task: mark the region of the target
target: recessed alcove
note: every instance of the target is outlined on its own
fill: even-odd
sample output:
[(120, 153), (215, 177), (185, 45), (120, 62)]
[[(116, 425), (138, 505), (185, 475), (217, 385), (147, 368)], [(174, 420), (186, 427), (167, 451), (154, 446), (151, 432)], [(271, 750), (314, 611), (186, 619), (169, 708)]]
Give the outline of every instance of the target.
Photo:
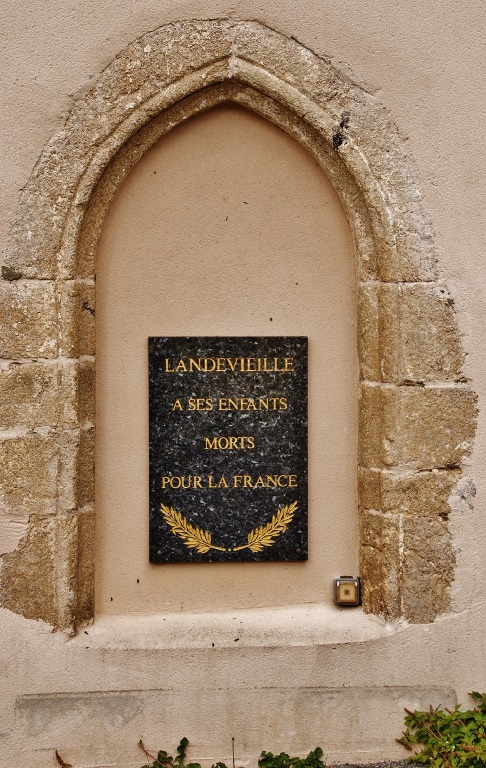
[[(214, 612), (332, 603), (332, 578), (343, 573), (358, 573), (357, 455), (358, 369), (356, 334), (356, 268), (352, 236), (340, 201), (325, 173), (303, 147), (276, 126), (244, 108), (225, 104), (192, 118), (168, 133), (143, 155), (120, 186), (105, 218), (96, 258), (96, 311), (97, 333), (96, 368), (96, 615)], [(148, 427), (147, 336), (265, 336), (300, 335), (309, 337), (309, 560), (305, 563), (270, 563), (150, 565), (148, 561)]]
[[(255, 22), (220, 20), (168, 23), (128, 45), (100, 75), (93, 87), (76, 98), (61, 131), (48, 142), (20, 196), (5, 252), (2, 303), (16, 320), (4, 330), (3, 359), (28, 363), (15, 370), (20, 402), (4, 416), (5, 446), (14, 460), (8, 482), (13, 505), (20, 492), (29, 518), (1, 560), (1, 606), (73, 633), (94, 618), (95, 539), (99, 616), (150, 614), (155, 622), (163, 614), (189, 620), (194, 604), (210, 618), (216, 609), (255, 613), (263, 603), (285, 623), (287, 606), (301, 600), (323, 619), (331, 611), (329, 581), (338, 559), (342, 570), (356, 571), (356, 516), (359, 521), (359, 564), (365, 613), (426, 624), (450, 610), (455, 557), (448, 517), (475, 434), (475, 395), (461, 372), (464, 355), (457, 329), (453, 301), (439, 277), (433, 233), (411, 164), (398, 131), (383, 109), (329, 63), (296, 41)], [(356, 359), (345, 373), (311, 341), (310, 438), (311, 482), (311, 558), (306, 565), (213, 568), (171, 567), (151, 568), (146, 561), (146, 450), (146, 360), (142, 351), (149, 333), (236, 333), (245, 324), (247, 334), (280, 334), (284, 326), (337, 348), (324, 315), (339, 305), (337, 284), (353, 271), (341, 312), (353, 325), (338, 342), (349, 364), (353, 361), (356, 283), (359, 390), (348, 411), (340, 398), (357, 384)], [(266, 192), (245, 200), (232, 196), (228, 227), (214, 217), (221, 198), (206, 189), (189, 205), (195, 183), (179, 164), (203, 167), (203, 126), (228, 110), (207, 111), (228, 102), (249, 109), (244, 141), (260, 132), (261, 141), (247, 147), (236, 178), (234, 146), (227, 174), (220, 158), (232, 131), (219, 130), (218, 157), (204, 183), (222, 171), (222, 187), (245, 176), (264, 181), (262, 155), (274, 156)], [(164, 180), (165, 232), (159, 218), (124, 232), (123, 227), (149, 210), (157, 198), (147, 182), (143, 197), (135, 200), (125, 177), (135, 165), (135, 180), (161, 146), (172, 147), (194, 127), (199, 138), (159, 174)], [(323, 199), (333, 191), (318, 168), (324, 169), (342, 203), (354, 243), (335, 197), (333, 227), (323, 230)], [(94, 498), (95, 324), (98, 337), (98, 402), (97, 494)], [(296, 166), (286, 173), (284, 144), (304, 165), (305, 195), (296, 180)], [(99, 307), (95, 321), (95, 256), (105, 216), (120, 185), (120, 192), (107, 218), (98, 260)], [(25, 384), (31, 377), (50, 384), (41, 402)], [(317, 174), (317, 203), (297, 207), (294, 202), (312, 197), (307, 184)], [(328, 238), (339, 230), (347, 243), (343, 259)], [(276, 199), (284, 206), (269, 228), (258, 228), (258, 221), (269, 220)], [(115, 310), (103, 299), (103, 269), (112, 296), (119, 302)], [(316, 323), (311, 299), (320, 279), (321, 294)], [(350, 450), (358, 472), (358, 505), (354, 475), (349, 479)], [(268, 266), (265, 287), (251, 272)], [(290, 283), (298, 270), (307, 276), (303, 286)], [(170, 241), (171, 228), (178, 228), (184, 240)], [(107, 241), (117, 252), (101, 260)], [(38, 487), (42, 487), (46, 506), (38, 506)], [(35, 432), (24, 434), (25, 418)], [(117, 319), (113, 329), (103, 320)], [(118, 210), (119, 226), (111, 226)]]

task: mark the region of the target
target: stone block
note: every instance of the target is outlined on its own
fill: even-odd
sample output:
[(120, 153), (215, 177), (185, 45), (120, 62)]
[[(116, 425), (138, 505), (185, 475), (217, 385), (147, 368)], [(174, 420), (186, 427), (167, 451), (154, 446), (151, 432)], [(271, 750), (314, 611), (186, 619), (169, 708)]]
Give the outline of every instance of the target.
[(359, 462), (364, 466), (379, 468), (384, 467), (399, 466), (417, 469), (450, 468), (457, 467), (469, 453), (475, 431), (476, 413), (476, 397), (466, 386), (446, 387), (416, 387), (373, 386), (364, 384), (361, 389)]
[(0, 357), (9, 359), (36, 358), (56, 358), (58, 353), (57, 307), (55, 283), (47, 281), (30, 282), (18, 281), (10, 283), (0, 282)]
[(77, 369), (74, 363), (61, 363), (56, 362), (11, 363), (7, 369), (0, 370), (0, 425), (4, 427), (23, 426), (34, 428), (44, 426), (75, 426), (77, 419), (76, 407), (77, 397)]
[(379, 326), (380, 366), (383, 380), (391, 382), (422, 381), (446, 381), (459, 379), (464, 356), (461, 347), (453, 309), (453, 303), (444, 289), (434, 284), (401, 284), (397, 285), (385, 284), (379, 289)]
[(397, 618), (400, 614), (399, 584), (400, 572), (400, 557), (399, 520), (394, 516), (386, 516), (376, 512), (362, 511), (360, 517), (360, 533), (361, 543), (360, 574), (362, 582), (362, 593), (363, 605), (366, 612), (382, 615), (388, 618)]
[(93, 424), (95, 420), (95, 364), (94, 360), (90, 360), (82, 359), (79, 364), (79, 381), (78, 385), (79, 395), (79, 419), (81, 426), (87, 422)]
[(31, 516), (27, 532), (14, 551), (4, 556), (0, 573), (0, 602), (1, 606), (31, 619), (41, 619), (54, 626), (58, 626), (58, 618), (56, 604), (55, 554), (56, 532), (56, 519)]
[(78, 349), (79, 355), (95, 355), (95, 287), (94, 283), (79, 283), (77, 295), (77, 327)]
[(284, 37), (256, 22), (239, 22), (235, 28), (236, 34), (234, 51), (239, 60), (237, 66), (241, 63), (250, 62), (260, 69), (263, 77), (265, 71), (294, 86), (298, 83), (304, 92), (322, 106), (329, 108), (329, 102), (340, 92), (344, 96), (343, 90), (349, 93), (353, 88), (345, 88), (328, 60), (310, 54), (293, 39)]
[(65, 281), (61, 286), (61, 317), (60, 354), (67, 357), (77, 357), (81, 355), (95, 355), (95, 288), (94, 283), (89, 283), (73, 281)]
[(434, 284), (380, 284), (373, 282), (360, 284), (358, 298), (358, 338), (361, 367), (361, 377), (366, 380), (394, 383), (436, 381), (450, 381), (460, 379), (464, 355), (462, 351), (452, 303), (445, 290)]
[(379, 286), (375, 283), (361, 283), (358, 290), (358, 344), (361, 380), (381, 381), (379, 334)]
[(451, 536), (447, 528), (447, 524), (440, 519), (409, 517), (403, 519), (403, 552), (400, 585), (402, 608), (402, 616), (412, 623), (427, 623), (432, 621), (439, 615), (447, 611), (450, 604), (449, 588), (453, 579), (455, 559), (451, 543)]
[(385, 513), (411, 515), (429, 517), (439, 517), (445, 521), (451, 511), (447, 500), (461, 476), (460, 470), (437, 470), (414, 473), (397, 473), (392, 471), (363, 468), (359, 468), (358, 476), (359, 484), (359, 493), (361, 504), (364, 509), (380, 510)]
[(58, 478), (57, 487), (58, 499), (57, 497), (58, 511), (63, 513), (72, 512), (78, 508), (78, 472), (80, 441), (80, 428), (77, 429), (60, 431), (58, 435), (59, 447)]
[(94, 615), (94, 594), (95, 518), (94, 510), (87, 510), (77, 515), (78, 534), (77, 545), (77, 591), (76, 596), (75, 619), (78, 625), (86, 624), (92, 620)]
[(27, 514), (50, 514), (55, 512), (57, 507), (57, 487), (59, 456), (59, 446), (56, 434), (30, 434), (22, 437), (5, 437), (0, 440), (0, 508), (7, 512)]
[(94, 503), (94, 428), (80, 430), (80, 438), (77, 469), (77, 492), (78, 508)]
[(358, 417), (358, 452), (360, 465), (367, 467), (381, 467), (383, 451), (383, 422), (385, 417), (384, 410), (385, 406), (383, 388), (379, 386), (371, 386), (363, 384), (360, 389), (360, 399)]
[[(0, 605), (31, 619), (40, 619), (59, 629), (73, 630), (74, 610), (73, 596), (78, 586), (78, 565), (80, 551), (86, 559), (88, 551), (93, 558), (93, 521), (86, 518), (80, 525), (77, 515), (69, 514), (44, 518), (37, 515), (31, 515), (27, 530), (14, 551), (4, 556), (0, 576)], [(86, 541), (81, 541), (84, 534)]]

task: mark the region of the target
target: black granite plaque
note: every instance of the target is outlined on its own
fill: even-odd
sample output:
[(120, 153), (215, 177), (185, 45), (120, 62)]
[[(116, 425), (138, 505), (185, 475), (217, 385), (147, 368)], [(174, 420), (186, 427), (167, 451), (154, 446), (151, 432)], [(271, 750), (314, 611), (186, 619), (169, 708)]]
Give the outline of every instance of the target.
[(297, 561), (307, 560), (307, 339), (302, 337), (208, 338), (149, 338), (150, 504), (150, 561), (154, 563), (194, 562)]

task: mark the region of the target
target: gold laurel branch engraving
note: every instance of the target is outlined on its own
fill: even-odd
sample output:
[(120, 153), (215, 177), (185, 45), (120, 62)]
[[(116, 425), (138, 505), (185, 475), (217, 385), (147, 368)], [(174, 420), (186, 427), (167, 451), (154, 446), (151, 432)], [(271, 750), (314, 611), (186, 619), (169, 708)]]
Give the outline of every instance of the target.
[(283, 507), (273, 516), (271, 521), (266, 525), (253, 529), (248, 535), (248, 539), (247, 544), (235, 547), (233, 551), (239, 551), (247, 548), (256, 553), (261, 551), (264, 547), (268, 547), (274, 545), (274, 539), (286, 531), (293, 518), (298, 506), (296, 501), (291, 504)]
[(172, 507), (168, 507), (161, 503), (161, 512), (165, 520), (175, 535), (180, 537), (187, 547), (196, 549), (196, 551), (202, 554), (206, 553), (210, 550), (227, 551), (224, 547), (217, 546), (212, 543), (212, 538), (211, 533), (191, 525), (183, 515)]

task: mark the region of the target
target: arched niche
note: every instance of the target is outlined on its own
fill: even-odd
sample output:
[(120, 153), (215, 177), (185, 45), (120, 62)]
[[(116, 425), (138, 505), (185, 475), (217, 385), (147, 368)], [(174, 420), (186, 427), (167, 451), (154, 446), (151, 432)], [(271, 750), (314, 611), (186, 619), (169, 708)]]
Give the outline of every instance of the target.
[[(96, 567), (96, 615), (180, 612), (197, 613), (330, 604), (335, 573), (358, 573), (357, 476), (357, 408), (356, 287), (353, 240), (341, 203), (330, 182), (309, 153), (283, 131), (253, 112), (228, 102), (190, 118), (151, 145), (118, 188), (104, 221), (96, 257), (96, 489), (97, 546)], [(299, 562), (151, 565), (148, 561), (148, 424), (147, 337), (156, 336), (307, 336), (309, 344), (309, 561)], [(241, 466), (247, 466), (252, 457), (240, 451)], [(132, 141), (142, 142), (143, 128)]]
[[(358, 347), (360, 371), (358, 476), (359, 487), (360, 566), (365, 611), (423, 623), (448, 610), (454, 559), (447, 523), (449, 495), (458, 481), (475, 432), (475, 399), (460, 371), (463, 359), (451, 298), (438, 278), (432, 232), (411, 165), (404, 152), (396, 129), (380, 108), (329, 64), (302, 45), (255, 22), (217, 21), (178, 22), (151, 32), (127, 47), (104, 71), (93, 88), (76, 100), (62, 131), (49, 142), (22, 193), (5, 256), (1, 297), (15, 321), (4, 333), (2, 358), (22, 363), (8, 370), (16, 400), (3, 417), (7, 505), (23, 514), (24, 531), (16, 547), (4, 555), (1, 569), (2, 605), (28, 617), (44, 619), (57, 627), (73, 629), (93, 617), (94, 509), (94, 257), (104, 217), (117, 188), (132, 166), (160, 137), (190, 117), (226, 101), (242, 105), (280, 127), (302, 145), (324, 169), (339, 196), (354, 237), (358, 294)], [(32, 383), (43, 381), (41, 398)]]

